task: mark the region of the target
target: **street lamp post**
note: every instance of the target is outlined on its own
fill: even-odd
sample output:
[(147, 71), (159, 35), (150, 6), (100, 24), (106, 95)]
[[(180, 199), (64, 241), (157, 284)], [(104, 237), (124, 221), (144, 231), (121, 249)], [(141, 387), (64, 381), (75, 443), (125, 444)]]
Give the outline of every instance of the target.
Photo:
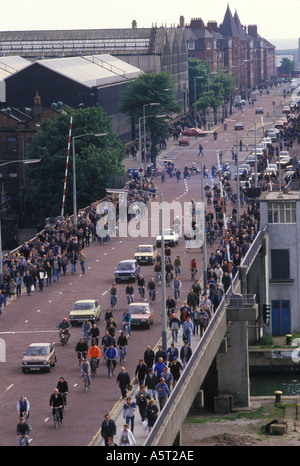
[[(139, 163), (141, 169), (142, 167), (142, 157), (141, 138), (141, 120), (144, 120), (144, 127), (145, 125), (145, 120), (149, 117), (161, 118), (165, 118), (167, 116), (165, 115), (158, 115), (154, 114), (152, 115), (147, 115), (144, 117), (140, 117), (139, 120), (139, 154), (140, 152)], [(144, 171), (146, 175), (147, 166), (146, 155), (146, 151), (144, 150)], [(145, 142), (145, 138), (144, 141), (144, 149), (146, 148)]]
[[(146, 122), (145, 124), (146, 119), (145, 110), (147, 106), (156, 107), (161, 105), (160, 103), (156, 102), (152, 102), (143, 105), (143, 120), (144, 118), (143, 124), (144, 142), (144, 156), (145, 154), (144, 160), (144, 164), (146, 170)], [(141, 137), (140, 139), (140, 151), (141, 151)], [(141, 156), (141, 152), (140, 152), (140, 156)]]
[(73, 222), (75, 227), (77, 227), (77, 199), (76, 180), (76, 173), (75, 152), (75, 139), (81, 138), (82, 137), (89, 136), (100, 137), (108, 135), (108, 133), (101, 133), (89, 132), (91, 133), (86, 133), (72, 137), (72, 146), (73, 166)]

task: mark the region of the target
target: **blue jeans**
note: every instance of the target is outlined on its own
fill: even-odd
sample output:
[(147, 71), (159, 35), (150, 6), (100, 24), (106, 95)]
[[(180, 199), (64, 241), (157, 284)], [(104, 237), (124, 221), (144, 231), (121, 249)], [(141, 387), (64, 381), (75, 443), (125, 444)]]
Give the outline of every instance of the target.
[(126, 425), (127, 423), (132, 433), (134, 430), (134, 422), (135, 416), (126, 416), (125, 419)]
[(59, 270), (58, 268), (54, 268), (54, 278), (53, 276), (54, 281), (59, 281)]

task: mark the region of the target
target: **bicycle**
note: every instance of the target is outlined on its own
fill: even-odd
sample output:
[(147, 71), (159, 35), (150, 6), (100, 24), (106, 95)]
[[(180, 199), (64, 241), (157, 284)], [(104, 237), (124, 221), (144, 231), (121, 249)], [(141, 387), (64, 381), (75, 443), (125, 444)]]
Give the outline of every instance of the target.
[(90, 388), (90, 383), (89, 379), (88, 374), (86, 371), (83, 377), (83, 380), (85, 394)]
[(91, 358), (90, 364), (91, 368), (91, 372), (93, 377), (96, 375), (97, 367), (97, 359), (95, 358)]
[(172, 274), (169, 272), (167, 272), (166, 275), (166, 286), (170, 286), (170, 285), (172, 281)]
[(59, 425), (61, 422), (61, 416), (60, 411), (58, 407), (53, 407), (54, 412), (53, 415), (54, 428), (57, 429)]
[(112, 311), (114, 311), (116, 307), (117, 302), (117, 298), (116, 295), (111, 295), (111, 307)]
[(139, 286), (138, 289), (139, 293), (142, 298), (144, 298), (145, 294), (145, 290), (144, 286)]
[(128, 294), (127, 295), (127, 301), (128, 305), (134, 302), (134, 295)]
[(151, 302), (154, 302), (156, 297), (156, 290), (149, 290), (149, 298)]
[(125, 361), (126, 351), (126, 346), (122, 347), (119, 347), (120, 365), (121, 364)]
[(110, 379), (111, 378), (113, 374), (114, 369), (113, 364), (113, 360), (109, 359), (108, 360), (107, 364), (108, 370), (108, 374)]
[(83, 338), (86, 343), (90, 342), (89, 341), (90, 335), (89, 331), (83, 331)]
[(28, 446), (30, 442), (29, 435), (30, 434), (24, 434), (20, 436), (19, 435), (18, 440), (19, 446)]
[(156, 285), (160, 285), (162, 281), (162, 276), (161, 272), (157, 272), (155, 275), (155, 281)]
[(196, 278), (197, 270), (195, 267), (192, 267), (191, 270), (191, 279), (194, 280)]
[(174, 290), (174, 298), (177, 302), (180, 296), (180, 289), (175, 287)]
[(58, 393), (62, 396), (63, 400), (63, 407), (65, 407), (67, 403), (67, 393)]
[(130, 323), (131, 322), (124, 322), (123, 325), (123, 329), (125, 333), (126, 338), (130, 337), (131, 332)]

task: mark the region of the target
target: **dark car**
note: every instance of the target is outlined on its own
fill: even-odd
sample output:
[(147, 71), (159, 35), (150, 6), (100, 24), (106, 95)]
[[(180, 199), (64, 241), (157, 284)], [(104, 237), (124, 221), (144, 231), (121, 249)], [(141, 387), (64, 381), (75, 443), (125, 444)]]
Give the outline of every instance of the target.
[(244, 124), (242, 123), (236, 123), (234, 126), (234, 130), (243, 130), (244, 128)]
[(182, 145), (186, 145), (186, 146), (190, 145), (190, 141), (188, 137), (186, 136), (182, 136), (180, 137), (179, 137), (178, 141), (180, 146)]
[(264, 112), (263, 108), (262, 107), (258, 107), (255, 109), (255, 113), (258, 114), (263, 114)]
[(135, 179), (139, 177), (139, 168), (129, 168), (128, 170), (127, 168), (127, 173), (128, 177), (133, 178)]
[(130, 260), (124, 260), (120, 261), (115, 271), (115, 282), (118, 283), (124, 281), (131, 281), (135, 282), (137, 278), (140, 273), (140, 267), (138, 261), (134, 259)]

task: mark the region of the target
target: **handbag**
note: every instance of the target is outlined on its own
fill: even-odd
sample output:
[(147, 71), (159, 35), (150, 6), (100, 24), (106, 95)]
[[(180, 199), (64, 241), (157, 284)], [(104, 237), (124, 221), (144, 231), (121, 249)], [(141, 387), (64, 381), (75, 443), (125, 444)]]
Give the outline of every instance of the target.
[(145, 432), (148, 426), (148, 420), (144, 420), (142, 423), (143, 429)]

